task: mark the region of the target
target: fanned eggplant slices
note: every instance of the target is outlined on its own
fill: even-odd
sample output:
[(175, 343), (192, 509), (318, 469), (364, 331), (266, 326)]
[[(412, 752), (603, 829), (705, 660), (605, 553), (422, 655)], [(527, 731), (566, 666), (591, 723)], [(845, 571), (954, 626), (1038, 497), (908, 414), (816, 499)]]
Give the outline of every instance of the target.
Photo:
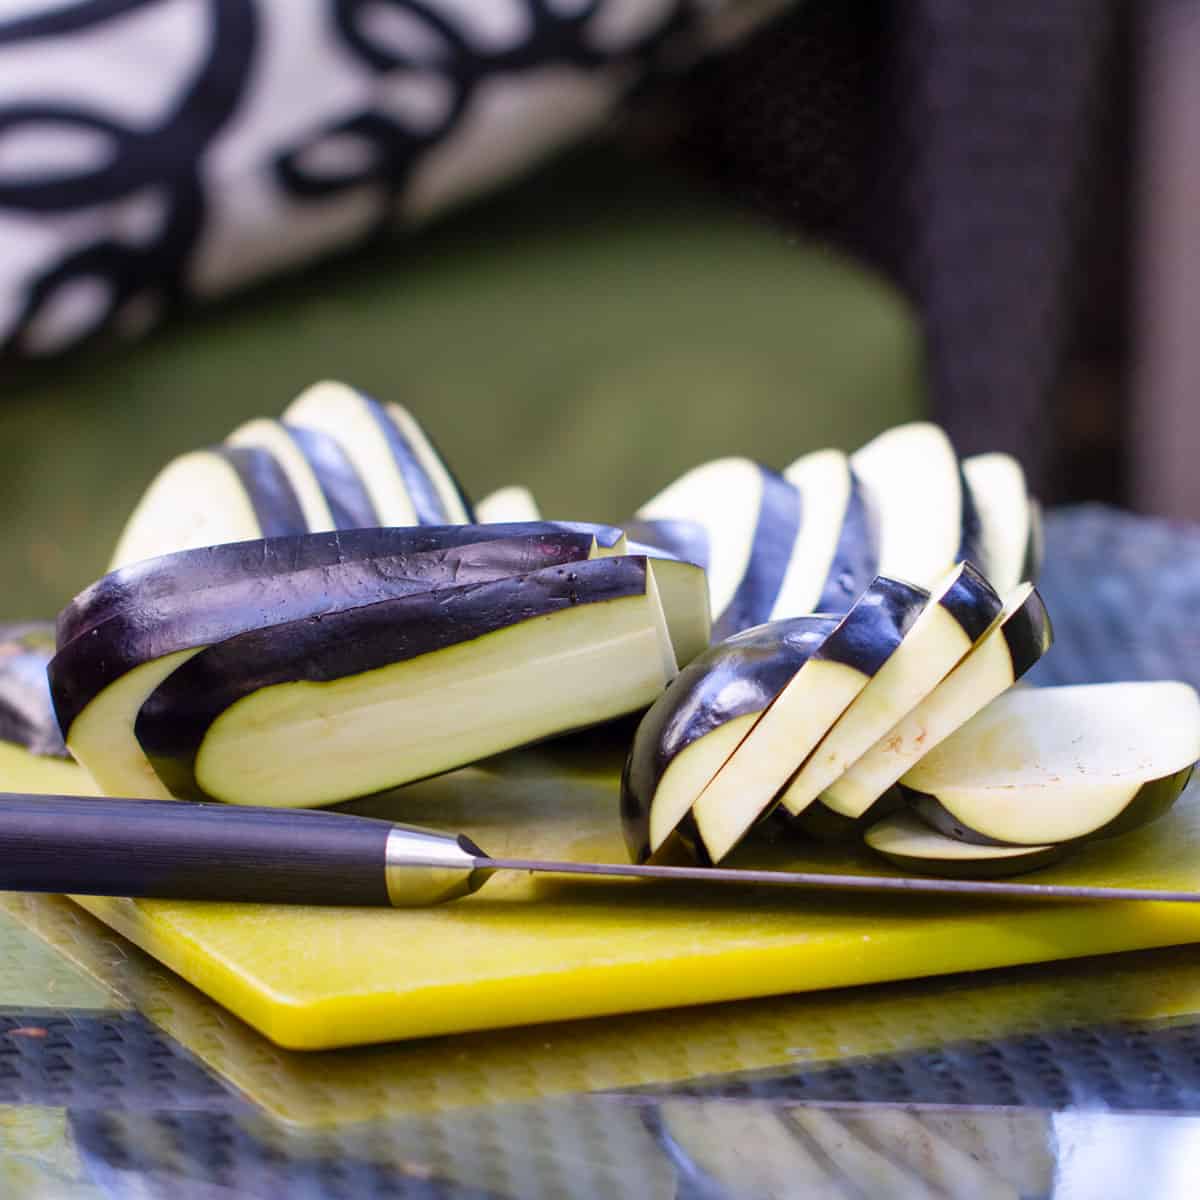
[(802, 455), (780, 473), (736, 456), (701, 464), (666, 487), (620, 527), (545, 520), (530, 490), (511, 483), (472, 505), (413, 414), (331, 381), (304, 391), (278, 419), (248, 420), (219, 445), (179, 456), (153, 480), (124, 528), (109, 572), (61, 611), (55, 628), (0, 630), (0, 737), (42, 754), (73, 754), (106, 793), (284, 806), (329, 805), (474, 762), (501, 751), (643, 710), (622, 774), (620, 819), (633, 860), (664, 859), (681, 849), (700, 862), (720, 862), (770, 816), (773, 836), (855, 838), (902, 870), (964, 877), (1012, 874), (1053, 862), (1084, 840), (1117, 835), (1162, 816), (1181, 794), (1200, 753), (1200, 699), (1185, 683), (1012, 688), (1052, 645), (1051, 623), (1034, 584), (1042, 553), (1040, 512), (1015, 458), (989, 453), (960, 461), (940, 428), (922, 421), (886, 431), (851, 455), (830, 448)]

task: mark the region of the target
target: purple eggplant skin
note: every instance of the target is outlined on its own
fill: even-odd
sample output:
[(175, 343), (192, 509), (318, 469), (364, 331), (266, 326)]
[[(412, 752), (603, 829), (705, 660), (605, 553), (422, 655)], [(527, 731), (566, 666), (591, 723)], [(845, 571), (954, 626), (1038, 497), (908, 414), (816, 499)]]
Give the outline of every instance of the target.
[(569, 608), (645, 594), (650, 582), (648, 560), (640, 557), (610, 557), (555, 566), (521, 575), (418, 593), (332, 613), (322, 613), (240, 634), (201, 651), (170, 675), (145, 701), (135, 724), (135, 736), (161, 780), (174, 795), (186, 799), (207, 799), (195, 776), (195, 760), (210, 726), (228, 707), (263, 688), (294, 682), (330, 682), (399, 663)]
[(856, 475), (850, 471), (850, 490), (837, 544), (817, 606), (819, 613), (844, 614), (850, 609), (877, 574), (879, 559), (878, 530), (864, 499), (861, 484)]
[(747, 568), (725, 610), (713, 618), (712, 641), (718, 642), (740, 631), (768, 621), (785, 577), (802, 519), (799, 490), (776, 472), (760, 466), (763, 490)]
[(54, 652), (54, 625), (49, 622), (29, 622), (12, 625), (0, 625), (0, 740), (17, 744), (38, 755), (62, 758), (70, 758), (52, 705), (47, 676), (47, 666)]
[(124, 580), (114, 583), (112, 595), (120, 600), (104, 607), (109, 617), (72, 638), (50, 661), (48, 673), (55, 711), (64, 735), (89, 701), (130, 669), (173, 652), (217, 643), (251, 630), (421, 592), (528, 573), (544, 567), (586, 561), (593, 541), (591, 532), (565, 530), (446, 546), (408, 553), (387, 553), (387, 548), (414, 544), (405, 529), (378, 529), (239, 543), (185, 552), (142, 563), (113, 574), (136, 576), (135, 587)]
[(623, 769), (621, 788), (621, 822), (626, 845), (633, 862), (644, 862), (650, 855), (650, 810), (660, 781), (675, 757), (687, 747), (736, 717), (763, 711), (838, 624), (836, 616), (810, 615), (772, 622), (745, 630), (714, 646), (687, 665), (643, 717), (637, 729)]
[(571, 522), (529, 522), (497, 524), (366, 528), (350, 531), (312, 533), (220, 545), (143, 560), (111, 572), (84, 589), (57, 615), (56, 640), (60, 651), (76, 638), (114, 616), (128, 614), (131, 605), (143, 606), (180, 593), (194, 597), (197, 591), (293, 573), (299, 570), (329, 567), (386, 556), (402, 557), (448, 550), (500, 540), (583, 535), (607, 548), (615, 547), (623, 532), (615, 527)]
[(336, 440), (319, 431), (283, 423), (283, 428), (311, 468), (329, 509), (337, 531), (377, 527), (381, 524), (374, 504), (359, 473)]
[(674, 557), (707, 569), (709, 558), (708, 536), (704, 526), (698, 522), (679, 519), (632, 519), (621, 526), (630, 540), (666, 553)]
[(273, 455), (261, 448), (236, 446), (210, 446), (210, 452), (222, 456), (236, 472), (244, 487), (263, 537), (273, 537), (304, 533), (308, 528), (300, 502), (288, 477)]

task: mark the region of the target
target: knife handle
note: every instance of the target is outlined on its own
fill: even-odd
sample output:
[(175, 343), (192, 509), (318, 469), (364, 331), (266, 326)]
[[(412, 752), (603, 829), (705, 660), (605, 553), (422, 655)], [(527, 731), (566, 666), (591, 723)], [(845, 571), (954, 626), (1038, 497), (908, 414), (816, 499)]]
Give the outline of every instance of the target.
[(150, 800), (0, 793), (0, 890), (88, 894), (175, 899), (347, 905), (429, 904), (466, 893), (483, 880), (473, 872), (475, 846), (458, 837), (343, 813)]

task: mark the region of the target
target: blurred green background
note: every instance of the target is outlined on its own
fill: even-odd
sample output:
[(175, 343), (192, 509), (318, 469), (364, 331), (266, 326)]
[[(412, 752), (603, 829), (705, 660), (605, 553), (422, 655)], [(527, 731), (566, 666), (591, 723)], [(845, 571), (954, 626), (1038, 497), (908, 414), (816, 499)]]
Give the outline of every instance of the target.
[(761, 224), (702, 194), (690, 180), (603, 145), (571, 154), (511, 187), (408, 238), (389, 241), (201, 312), (178, 316), (141, 344), (100, 349), (8, 374), (0, 386), (0, 554), (6, 564), (0, 618), (49, 616), (105, 567), (122, 523), (153, 474), (174, 455), (216, 441), (252, 415), (277, 415), (297, 391), (319, 378), (339, 378), (409, 407), (428, 428), (470, 495), (478, 498), (502, 483), (525, 483), (550, 517), (615, 521), (692, 465), (723, 454), (745, 454), (780, 468), (804, 451), (830, 445), (851, 447), (924, 410), (921, 341), (913, 311), (889, 284), (839, 255)]

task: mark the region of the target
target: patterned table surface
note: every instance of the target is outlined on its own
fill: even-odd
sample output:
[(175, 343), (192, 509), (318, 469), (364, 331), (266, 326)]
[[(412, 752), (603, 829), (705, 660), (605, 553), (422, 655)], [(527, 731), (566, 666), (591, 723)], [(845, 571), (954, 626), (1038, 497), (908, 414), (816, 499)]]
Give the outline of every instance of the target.
[[(0, 1197), (158, 1197), (453, 1197), (837, 1197), (1191, 1197), (1200, 1150), (1200, 949), (1190, 947), (963, 976), (306, 1056), (278, 1049), (63, 898), (12, 896), (0, 902)], [(1056, 624), (1057, 645), (1033, 677), (1038, 684), (1167, 677), (1200, 680), (1200, 533), (1090, 506), (1051, 515), (1043, 592)]]

